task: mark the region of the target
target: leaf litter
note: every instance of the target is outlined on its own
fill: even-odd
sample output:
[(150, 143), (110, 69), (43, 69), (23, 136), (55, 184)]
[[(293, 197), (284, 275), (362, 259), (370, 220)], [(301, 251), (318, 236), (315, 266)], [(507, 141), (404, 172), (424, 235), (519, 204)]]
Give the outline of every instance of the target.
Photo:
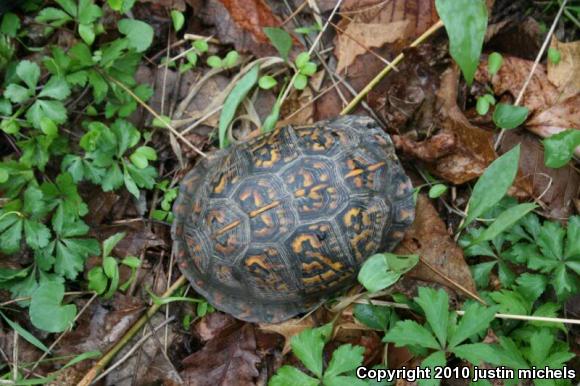
[[(504, 54), (502, 65), (496, 75), (489, 75), (484, 54), (471, 89), (465, 85), (458, 68), (449, 58), (445, 34), (437, 34), (415, 49), (407, 45), (438, 21), (434, 0), (357, 1), (345, 0), (317, 51), (328, 64), (317, 73), (318, 87), (311, 83), (303, 92), (293, 91), (282, 109), (281, 122), (299, 124), (337, 115), (347, 102), (402, 50), (406, 59), (373, 89), (365, 101), (387, 128), (409, 172), (421, 172), (414, 185), (432, 184), (434, 177), (452, 189), (435, 201), (420, 193), (417, 198), (417, 217), (395, 253), (420, 255), (422, 260), (397, 287), (409, 297), (415, 296), (419, 282), (445, 287), (457, 304), (470, 297), (457, 284), (477, 295), (477, 287), (463, 253), (451, 233), (466, 215), (456, 208), (465, 206), (470, 196), (465, 184), (478, 178), (495, 159), (520, 143), (522, 156), (516, 181), (509, 191), (514, 197), (538, 200), (544, 216), (563, 220), (579, 210), (580, 179), (574, 160), (558, 170), (544, 166), (543, 151), (537, 137), (547, 137), (564, 129), (580, 128), (578, 76), (578, 42), (562, 42), (553, 37), (551, 47), (559, 51), (563, 59), (558, 63), (539, 64), (521, 102), (531, 112), (521, 128), (508, 131), (496, 153), (494, 146), (495, 129), (490, 116), (477, 117), (472, 92), (491, 92), (498, 101), (513, 103), (531, 69), (538, 46), (530, 44), (541, 35), (533, 17), (520, 24), (504, 19), (487, 27), (489, 47)], [(169, 315), (178, 314), (182, 319), (172, 323), (166, 335), (160, 330), (105, 379), (107, 384), (139, 384), (152, 381), (198, 385), (262, 385), (282, 364), (301, 364), (290, 352), (292, 339), (304, 331), (338, 318), (336, 329), (324, 351), (326, 364), (342, 343), (364, 346), (365, 365), (383, 364), (386, 358), (392, 367), (420, 363), (407, 348), (384, 347), (377, 332), (362, 328), (349, 306), (335, 315), (331, 309), (275, 325), (257, 325), (241, 322), (219, 312), (201, 313), (199, 304), (184, 306), (169, 306)], [(166, 11), (173, 9), (191, 12), (185, 30), (220, 42), (211, 50), (221, 55), (229, 44), (245, 55), (262, 57), (276, 54), (262, 28), (282, 26), (291, 33), (295, 48), (307, 46), (293, 28), (311, 24), (334, 8), (335, 1), (318, 1), (318, 11), (308, 0), (297, 14), (265, 1), (214, 0), (206, 2), (173, 0), (139, 5), (137, 15), (155, 9), (155, 16), (171, 23)], [(131, 219), (149, 217), (148, 211), (128, 194), (93, 192), (89, 186), (80, 188), (91, 209), (86, 220), (99, 240), (124, 229), (129, 235), (115, 249), (115, 256), (144, 256), (146, 273), (155, 273), (156, 280), (145, 274), (137, 279), (136, 289), (146, 288), (161, 293), (170, 274), (164, 271), (170, 261), (170, 238), (165, 226)], [(197, 69), (185, 72), (144, 64), (142, 81), (152, 84), (154, 92), (149, 104), (157, 111), (172, 115), (186, 99), (175, 121), (200, 122), (186, 137), (198, 147), (210, 148), (212, 131), (219, 126), (218, 112), (208, 115), (207, 105), (218, 106), (225, 98), (224, 92), (241, 67), (219, 70)], [(66, 333), (55, 349), (59, 355), (68, 356), (96, 350), (106, 352), (146, 310), (146, 289), (136, 295), (116, 295), (110, 301), (97, 300), (79, 317), (73, 330)], [(275, 95), (257, 96), (251, 94), (242, 109), (249, 114), (252, 103), (263, 121), (275, 103)], [(151, 140), (171, 169), (174, 156), (164, 135), (152, 135)], [(20, 361), (33, 361), (39, 358), (37, 350), (20, 341)], [(93, 362), (83, 362), (66, 375), (76, 383)], [(246, 138), (259, 133), (234, 123), (235, 138)], [(169, 33), (160, 27), (156, 47), (162, 53)], [(0, 343), (3, 352), (11, 352), (11, 336), (3, 334)], [(142, 112), (132, 115), (132, 122), (151, 122), (153, 118)], [(146, 332), (164, 321), (160, 314), (150, 319)], [(203, 86), (188, 100), (189, 91), (209, 73)], [(179, 180), (180, 171), (170, 170), (163, 175), (171, 181)], [(526, 43), (519, 46), (512, 41), (523, 30)], [(69, 300), (80, 309), (87, 302), (80, 297)], [(38, 369), (47, 374), (56, 369), (48, 363)], [(195, 154), (183, 147), (183, 158), (192, 158)], [(172, 50), (170, 57), (183, 52), (183, 47)], [(97, 263), (93, 257), (84, 273)], [(286, 118), (301, 108), (304, 113)], [(10, 265), (24, 264), (26, 258)], [(295, 10), (299, 2), (289, 2)], [(172, 44), (180, 37), (170, 36)], [(181, 323), (188, 317), (192, 324)]]

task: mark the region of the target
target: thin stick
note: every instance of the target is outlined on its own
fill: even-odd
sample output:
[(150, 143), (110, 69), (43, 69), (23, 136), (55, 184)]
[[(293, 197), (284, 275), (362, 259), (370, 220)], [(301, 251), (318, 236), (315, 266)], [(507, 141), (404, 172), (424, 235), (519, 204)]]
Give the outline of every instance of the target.
[(121, 358), (95, 379), (94, 382), (98, 381), (107, 375), (124, 362), (145, 342), (155, 333), (160, 329), (167, 326), (171, 322), (176, 318), (173, 316), (165, 320), (157, 326), (151, 331), (149, 332), (136, 342), (134, 346)]
[[(497, 313), (493, 316), (498, 319), (519, 320), (528, 321), (545, 322), (556, 323), (573, 324), (580, 325), (580, 320), (576, 319), (558, 318), (536, 316), (532, 316), (512, 314)], [(410, 309), (410, 307), (406, 304), (392, 302), (386, 301), (374, 300), (370, 303), (373, 305), (390, 307), (404, 309)], [(355, 301), (355, 303), (364, 304), (369, 304), (369, 301), (361, 299)], [(465, 312), (460, 310), (454, 310), (459, 315), (464, 315)]]
[[(162, 305), (159, 303), (154, 303), (147, 311), (125, 334), (95, 365), (91, 368), (77, 385), (78, 386), (89, 386), (99, 374), (115, 356), (132, 338), (147, 322), (159, 309)], [(171, 296), (175, 291), (187, 282), (186, 276), (180, 276), (176, 281), (161, 297), (161, 299)]]
[(148, 111), (156, 118), (173, 133), (176, 137), (180, 139), (189, 147), (199, 155), (207, 159), (207, 155), (189, 141), (180, 133), (174, 128), (153, 109), (142, 100), (126, 86), (124, 84), (105, 73), (100, 73), (112, 82), (116, 84), (129, 94), (132, 97), (143, 107)]
[[(544, 41), (529, 73), (515, 101), (514, 105), (516, 106), (520, 105), (524, 94), (531, 81), (539, 63), (550, 41), (550, 39), (563, 12), (566, 4), (568, 0), (564, 0), (561, 5), (559, 10)], [(506, 130), (502, 129), (495, 143), (494, 148), (497, 150), (503, 138), (505, 131)]]
[[(357, 95), (340, 113), (340, 115), (345, 115), (352, 111), (361, 100), (394, 68), (403, 60), (405, 54), (400, 53), (397, 57), (368, 83)], [(423, 34), (410, 44), (410, 47), (416, 47), (437, 31), (443, 26), (443, 22), (440, 20), (427, 30)]]

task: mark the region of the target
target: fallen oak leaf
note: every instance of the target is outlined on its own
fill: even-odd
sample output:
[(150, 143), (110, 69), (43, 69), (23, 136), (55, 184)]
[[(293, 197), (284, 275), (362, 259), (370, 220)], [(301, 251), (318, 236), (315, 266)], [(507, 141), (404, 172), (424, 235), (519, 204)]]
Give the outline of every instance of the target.
[(553, 83), (563, 94), (562, 99), (580, 93), (580, 78), (578, 75), (580, 72), (580, 41), (568, 42), (567, 43), (561, 42), (553, 35), (550, 48), (557, 50), (560, 54), (561, 59), (558, 63), (554, 63), (548, 59), (547, 72), (547, 76), (550, 82)]

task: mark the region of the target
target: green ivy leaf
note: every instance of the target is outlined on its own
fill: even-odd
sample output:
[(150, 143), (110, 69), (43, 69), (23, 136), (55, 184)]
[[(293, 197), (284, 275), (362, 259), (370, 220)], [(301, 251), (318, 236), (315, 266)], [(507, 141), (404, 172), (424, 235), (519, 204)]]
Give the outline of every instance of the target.
[(493, 120), (496, 125), (501, 128), (506, 130), (513, 129), (519, 126), (524, 123), (527, 118), (529, 111), (527, 107), (519, 106), (512, 105), (503, 103), (498, 103), (495, 109), (493, 116)]
[(543, 144), (545, 149), (544, 156), (544, 161), (545, 165), (551, 168), (559, 168), (564, 166), (571, 160), (575, 150), (580, 144), (580, 130), (576, 129), (569, 129), (553, 135), (543, 140)]
[(39, 285), (39, 287), (33, 292), (29, 310), (30, 318), (33, 325), (42, 330), (49, 332), (61, 332), (71, 327), (76, 314), (76, 307), (74, 304), (66, 305), (61, 305), (64, 295), (64, 285), (59, 282), (49, 281)]
[(148, 24), (139, 20), (129, 19), (122, 19), (118, 24), (119, 31), (126, 36), (129, 42), (129, 47), (134, 48), (138, 52), (143, 52), (147, 50), (153, 41), (154, 32), (152, 27)]
[(276, 49), (282, 58), (287, 61), (289, 53), (292, 47), (292, 38), (290, 34), (284, 30), (280, 28), (267, 27), (263, 29), (266, 35), (272, 44)]
[(479, 62), (488, 21), (488, 14), (485, 1), (481, 0), (436, 0), (435, 4), (438, 14), (443, 22), (449, 38), (450, 44), (450, 54), (460, 67), (468, 85), (472, 84), (476, 69)]

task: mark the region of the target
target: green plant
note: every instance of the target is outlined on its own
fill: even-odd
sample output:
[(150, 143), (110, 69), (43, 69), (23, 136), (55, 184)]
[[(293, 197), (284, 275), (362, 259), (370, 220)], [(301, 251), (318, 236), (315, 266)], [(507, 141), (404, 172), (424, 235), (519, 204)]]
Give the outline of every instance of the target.
[(402, 256), (389, 253), (374, 254), (366, 260), (362, 266), (357, 277), (359, 282), (370, 292), (376, 292), (391, 286), (399, 280), (401, 276), (413, 268), (419, 262), (419, 255), (414, 255)]
[(92, 45), (97, 34), (103, 28), (95, 24), (103, 14), (101, 8), (94, 4), (93, 0), (79, 0), (77, 4), (74, 0), (54, 0), (59, 4), (61, 8), (47, 7), (41, 10), (36, 18), (37, 22), (48, 24), (48, 26), (44, 33), (50, 33), (54, 28), (63, 26), (63, 25), (73, 21), (76, 23), (78, 33), (86, 44)]
[[(425, 357), (422, 362), (422, 367), (446, 366), (450, 355), (463, 359), (475, 365), (483, 363), (500, 364), (492, 345), (481, 343), (481, 335), (485, 333), (495, 315), (495, 308), (482, 306), (476, 303), (469, 303), (465, 308), (465, 313), (458, 322), (456, 313), (449, 313), (449, 301), (447, 293), (442, 290), (434, 290), (429, 288), (421, 287), (415, 301), (424, 313), (426, 321), (423, 325), (411, 320), (398, 321), (386, 334), (383, 341), (395, 343), (397, 347), (407, 346), (412, 352)], [(439, 380), (419, 380), (420, 385), (439, 384)]]
[(559, 168), (564, 166), (571, 160), (576, 148), (580, 145), (580, 130), (576, 129), (569, 129), (553, 135), (543, 140), (544, 150), (545, 148), (544, 157), (544, 161), (545, 165), (551, 168)]
[(120, 263), (130, 268), (131, 272), (130, 278), (124, 283), (119, 285), (120, 276), (119, 275), (119, 263), (117, 259), (111, 255), (113, 248), (125, 237), (125, 233), (121, 232), (113, 235), (108, 238), (103, 242), (102, 267), (97, 266), (92, 268), (88, 273), (88, 288), (103, 296), (103, 298), (111, 298), (118, 289), (124, 292), (136, 278), (136, 270), (141, 263), (139, 259), (133, 256), (127, 256), (120, 261)]
[(328, 366), (323, 369), (323, 350), (332, 333), (332, 323), (320, 327), (305, 330), (291, 340), (292, 352), (314, 376), (309, 375), (293, 366), (286, 365), (281, 367), (268, 383), (269, 386), (318, 385), (332, 386), (347, 385), (367, 385), (367, 383), (355, 377), (348, 374), (362, 364), (364, 347), (345, 344), (340, 346), (334, 351)]
[(173, 221), (173, 214), (171, 211), (171, 205), (177, 196), (178, 192), (178, 187), (169, 188), (169, 180), (165, 180), (156, 184), (156, 188), (163, 192), (163, 198), (161, 199), (160, 208), (162, 209), (155, 209), (152, 213), (152, 217), (160, 221), (166, 221), (170, 223)]
[(479, 115), (484, 115), (488, 112), (491, 105), (495, 105), (496, 103), (495, 99), (493, 95), (489, 93), (477, 98), (476, 106), (476, 110)]

